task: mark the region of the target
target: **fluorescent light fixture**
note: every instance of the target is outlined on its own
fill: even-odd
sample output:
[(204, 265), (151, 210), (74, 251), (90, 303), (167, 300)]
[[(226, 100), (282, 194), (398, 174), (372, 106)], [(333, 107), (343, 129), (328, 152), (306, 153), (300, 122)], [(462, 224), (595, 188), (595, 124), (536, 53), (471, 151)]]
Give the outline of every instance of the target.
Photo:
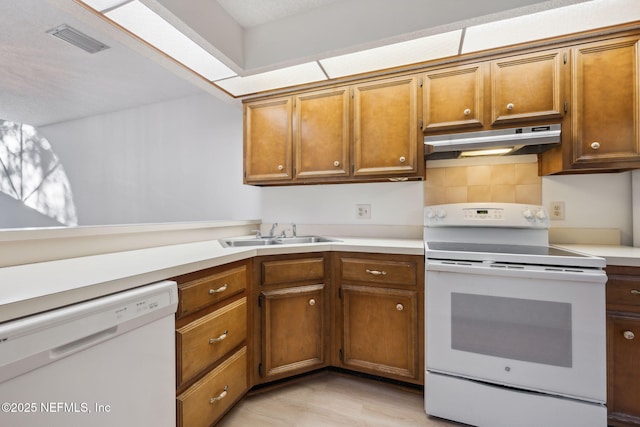
[(466, 31), (462, 54), (543, 39), (558, 36), (640, 20), (640, 0), (594, 0), (573, 5), (508, 19), (470, 27)]
[(484, 150), (464, 151), (460, 153), (460, 157), (475, 157), (482, 156), (497, 155), (501, 155), (506, 154), (513, 151), (513, 147), (506, 147), (504, 148), (488, 149)]
[(214, 83), (235, 96), (249, 94), (302, 84), (311, 83), (326, 80), (328, 79), (320, 67), (316, 62), (310, 62), (304, 64), (253, 75), (242, 77), (235, 77), (214, 82)]
[(196, 43), (138, 0), (127, 2), (119, 6), (113, 6), (114, 1), (84, 0), (86, 4), (99, 11), (104, 10), (104, 15), (159, 50), (210, 81), (236, 76), (236, 73)]
[(423, 62), (434, 59), (457, 55), (463, 30), (457, 30), (451, 32), (433, 35), (403, 42), (325, 59), (319, 61), (330, 78), (336, 78)]

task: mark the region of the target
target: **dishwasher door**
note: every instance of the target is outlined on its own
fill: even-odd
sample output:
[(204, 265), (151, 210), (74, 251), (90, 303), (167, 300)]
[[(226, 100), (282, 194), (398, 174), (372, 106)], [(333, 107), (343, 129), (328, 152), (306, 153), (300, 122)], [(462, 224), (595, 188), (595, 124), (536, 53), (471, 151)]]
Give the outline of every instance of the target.
[(5, 323), (0, 325), (0, 425), (17, 427), (48, 426), (56, 427), (175, 426), (175, 332), (174, 316), (177, 306), (177, 287), (175, 282), (164, 281)]

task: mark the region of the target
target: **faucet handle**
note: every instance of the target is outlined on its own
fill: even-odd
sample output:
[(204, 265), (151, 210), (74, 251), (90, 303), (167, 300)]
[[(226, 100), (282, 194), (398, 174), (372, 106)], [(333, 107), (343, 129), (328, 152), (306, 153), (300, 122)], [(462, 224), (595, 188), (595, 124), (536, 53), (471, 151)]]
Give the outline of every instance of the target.
[(296, 237), (297, 235), (297, 231), (296, 224), (294, 223), (292, 223), (292, 237)]
[(260, 229), (256, 229), (258, 230), (251, 230), (251, 232), (255, 232), (256, 234), (255, 238), (262, 238)]

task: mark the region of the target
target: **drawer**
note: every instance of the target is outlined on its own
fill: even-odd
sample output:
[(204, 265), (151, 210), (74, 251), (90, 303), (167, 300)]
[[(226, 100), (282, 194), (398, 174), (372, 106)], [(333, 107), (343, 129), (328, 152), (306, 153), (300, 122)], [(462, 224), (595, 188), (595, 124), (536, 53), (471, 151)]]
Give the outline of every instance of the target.
[(274, 261), (266, 261), (262, 262), (262, 285), (270, 285), (309, 281), (324, 282), (324, 257), (312, 258)]
[(630, 276), (613, 274), (608, 276), (608, 280), (606, 286), (606, 301), (608, 306), (619, 305), (629, 306), (630, 309), (640, 312), (640, 276)]
[(244, 297), (188, 324), (176, 331), (177, 351), (177, 381), (179, 385), (188, 380), (208, 366), (214, 363), (243, 342), (246, 338), (247, 332), (247, 299)]
[(402, 285), (416, 286), (417, 282), (417, 266), (415, 262), (409, 261), (396, 261), (372, 259), (348, 258), (340, 258), (340, 274), (342, 280), (347, 280), (371, 283)]
[(178, 318), (196, 311), (218, 302), (230, 296), (243, 291), (247, 286), (247, 276), (246, 265), (185, 283), (179, 286), (179, 305), (177, 310)]
[(244, 347), (234, 354), (200, 380), (195, 383), (183, 393), (177, 397), (177, 415), (179, 427), (208, 427), (218, 420), (232, 404), (240, 398), (247, 389), (247, 349)]

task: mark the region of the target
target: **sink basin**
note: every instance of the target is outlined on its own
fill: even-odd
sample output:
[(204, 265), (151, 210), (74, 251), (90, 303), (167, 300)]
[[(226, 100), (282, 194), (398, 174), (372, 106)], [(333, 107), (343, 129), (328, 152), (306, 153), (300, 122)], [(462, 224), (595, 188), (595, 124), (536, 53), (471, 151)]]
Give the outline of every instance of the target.
[(334, 242), (338, 240), (328, 238), (320, 236), (299, 236), (295, 237), (270, 237), (231, 239), (221, 239), (219, 241), (223, 247), (236, 247), (259, 246), (273, 245), (292, 244), (305, 244), (329, 242)]

